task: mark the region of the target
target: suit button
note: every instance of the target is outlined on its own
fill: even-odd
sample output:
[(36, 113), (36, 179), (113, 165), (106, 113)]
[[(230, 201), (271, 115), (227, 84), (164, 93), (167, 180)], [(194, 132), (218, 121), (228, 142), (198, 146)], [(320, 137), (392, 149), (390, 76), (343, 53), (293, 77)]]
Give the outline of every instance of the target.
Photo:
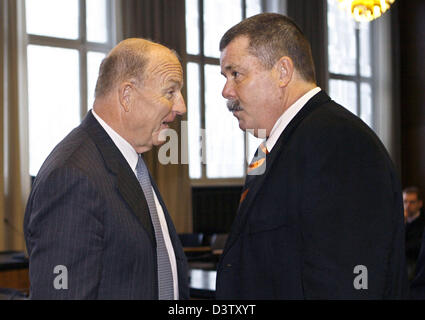
[(228, 268), (232, 267), (232, 264), (227, 264), (226, 267), (230, 267)]

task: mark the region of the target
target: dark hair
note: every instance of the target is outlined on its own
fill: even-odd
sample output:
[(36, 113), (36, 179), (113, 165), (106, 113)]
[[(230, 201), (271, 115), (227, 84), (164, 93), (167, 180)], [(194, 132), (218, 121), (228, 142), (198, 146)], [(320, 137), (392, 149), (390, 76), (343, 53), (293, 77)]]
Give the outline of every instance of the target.
[(417, 195), (417, 199), (420, 200), (422, 200), (422, 196), (419, 188), (415, 186), (409, 186), (411, 187), (406, 187), (403, 191), (403, 193), (412, 194), (413, 194), (413, 193)]
[(240, 36), (247, 36), (250, 41), (249, 49), (250, 53), (258, 58), (266, 68), (272, 68), (277, 61), (283, 56), (289, 56), (293, 61), (296, 69), (304, 80), (310, 82), (316, 83), (314, 64), (309, 43), (301, 30), (294, 21), (287, 17), (280, 14), (272, 13), (263, 13), (251, 17), (242, 21), (227, 31), (221, 39), (220, 44), (220, 51), (224, 50), (231, 41)]
[(96, 98), (107, 94), (118, 82), (132, 79), (137, 81), (139, 85), (143, 80), (144, 73), (148, 60), (148, 54), (149, 50), (148, 46), (137, 42), (137, 51), (134, 46), (134, 44), (130, 42), (135, 39), (128, 39), (128, 41), (124, 40), (122, 45), (117, 49), (112, 51), (102, 62), (99, 69), (99, 74), (96, 85), (95, 92), (95, 96)]

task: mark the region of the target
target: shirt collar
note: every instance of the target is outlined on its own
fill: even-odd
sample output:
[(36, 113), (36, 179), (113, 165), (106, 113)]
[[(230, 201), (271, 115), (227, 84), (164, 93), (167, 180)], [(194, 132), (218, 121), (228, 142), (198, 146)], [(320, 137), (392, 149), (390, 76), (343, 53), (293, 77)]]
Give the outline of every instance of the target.
[(286, 110), (283, 113), (276, 122), (271, 131), (266, 143), (267, 149), (270, 153), (281, 134), (290, 122), (308, 101), (315, 95), (322, 90), (320, 89), (322, 88), (316, 87), (305, 94), (294, 103)]
[(130, 166), (134, 173), (135, 172), (138, 159), (138, 155), (134, 148), (122, 137), (105, 122), (100, 116), (96, 114), (92, 108), (92, 113), (99, 123), (104, 129), (110, 137), (114, 143), (120, 151)]
[(411, 223), (415, 220), (420, 216), (420, 211), (417, 211), (415, 215), (411, 217), (407, 217), (406, 221), (408, 222), (406, 223)]

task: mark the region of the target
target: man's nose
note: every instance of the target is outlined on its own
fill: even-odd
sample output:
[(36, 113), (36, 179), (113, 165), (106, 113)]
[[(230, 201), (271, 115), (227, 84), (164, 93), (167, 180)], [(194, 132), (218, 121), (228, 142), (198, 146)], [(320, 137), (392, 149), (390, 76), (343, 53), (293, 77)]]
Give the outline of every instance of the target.
[(226, 83), (222, 91), (222, 96), (226, 99), (231, 100), (229, 99), (234, 99), (236, 97), (235, 92), (235, 91), (231, 82), (230, 81), (226, 81)]
[(186, 110), (186, 105), (182, 94), (180, 91), (179, 93), (175, 103), (173, 107), (173, 111), (177, 113), (178, 115), (182, 115), (186, 113), (187, 109)]

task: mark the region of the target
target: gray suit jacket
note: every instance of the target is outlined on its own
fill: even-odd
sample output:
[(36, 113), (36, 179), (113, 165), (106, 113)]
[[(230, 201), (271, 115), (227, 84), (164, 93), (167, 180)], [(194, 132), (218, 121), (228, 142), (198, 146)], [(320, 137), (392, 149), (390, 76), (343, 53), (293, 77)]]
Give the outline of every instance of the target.
[[(155, 237), (146, 201), (141, 188), (132, 170), (123, 156), (108, 135), (90, 112), (89, 112), (80, 126), (75, 129), (61, 142), (54, 149), (41, 168), (35, 180), (27, 205), (24, 222), (24, 229), (29, 258), (29, 268), (31, 287), (31, 298), (36, 299), (158, 299)], [(187, 261), (173, 224), (157, 188), (153, 181), (154, 189), (163, 208), (176, 257), (177, 263), (180, 299), (185, 299), (189, 296)], [(62, 267), (55, 271), (56, 266), (66, 266), (67, 275)]]

